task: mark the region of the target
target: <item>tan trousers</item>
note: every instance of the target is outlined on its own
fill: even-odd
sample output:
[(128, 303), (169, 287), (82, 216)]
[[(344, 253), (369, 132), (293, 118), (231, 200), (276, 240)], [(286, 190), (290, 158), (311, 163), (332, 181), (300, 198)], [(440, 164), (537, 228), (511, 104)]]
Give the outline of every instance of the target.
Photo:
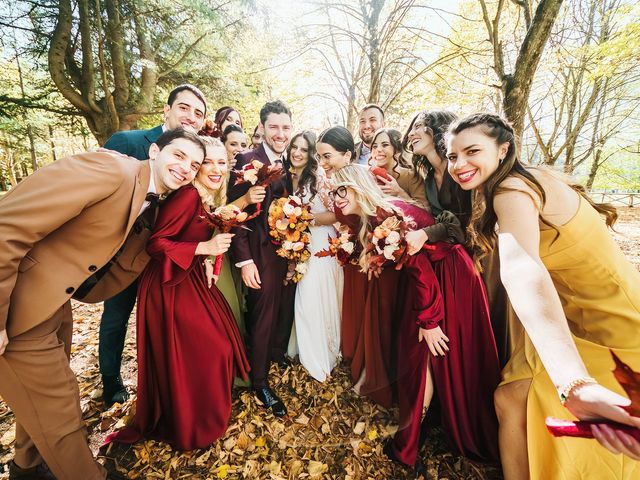
[(45, 461), (58, 480), (101, 480), (106, 478), (106, 470), (95, 461), (88, 445), (86, 430), (82, 418), (77, 380), (69, 365), (72, 328), (71, 306), (69, 302), (64, 305), (48, 320), (28, 331), (10, 339), (5, 353), (0, 356), (0, 395), (14, 412), (16, 423), (15, 462), (19, 467), (28, 468)]

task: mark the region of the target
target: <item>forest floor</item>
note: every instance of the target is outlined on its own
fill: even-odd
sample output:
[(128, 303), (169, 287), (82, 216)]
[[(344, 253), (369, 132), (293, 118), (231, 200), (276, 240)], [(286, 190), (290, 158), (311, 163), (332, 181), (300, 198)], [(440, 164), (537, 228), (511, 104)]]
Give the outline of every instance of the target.
[[(289, 410), (289, 417), (283, 420), (277, 419), (259, 406), (247, 390), (235, 390), (232, 416), (226, 434), (209, 448), (185, 453), (173, 451), (167, 444), (153, 441), (141, 442), (133, 446), (113, 446), (99, 452), (99, 448), (107, 434), (124, 425), (131, 415), (132, 401), (103, 413), (97, 355), (98, 327), (102, 306), (76, 303), (74, 307), (75, 324), (71, 366), (77, 374), (80, 390), (82, 408), (93, 450), (110, 471), (116, 469), (132, 479), (299, 479), (395, 479), (412, 478), (410, 472), (390, 462), (382, 452), (384, 443), (395, 431), (397, 410), (385, 410), (353, 392), (347, 368), (340, 365), (329, 380), (322, 384), (311, 379), (300, 365), (293, 365), (283, 370), (273, 366), (270, 376), (273, 387), (282, 397)], [(421, 452), (430, 480), (474, 479), (502, 479), (499, 466), (475, 463), (451, 452), (440, 429), (436, 427), (430, 433), (425, 447)], [(640, 269), (640, 208), (619, 209), (620, 217), (614, 236), (629, 259)], [(15, 432), (13, 414), (0, 400), (0, 480), (7, 479), (6, 464), (11, 458)], [(123, 376), (130, 390), (136, 392), (135, 323), (132, 316), (124, 356)]]

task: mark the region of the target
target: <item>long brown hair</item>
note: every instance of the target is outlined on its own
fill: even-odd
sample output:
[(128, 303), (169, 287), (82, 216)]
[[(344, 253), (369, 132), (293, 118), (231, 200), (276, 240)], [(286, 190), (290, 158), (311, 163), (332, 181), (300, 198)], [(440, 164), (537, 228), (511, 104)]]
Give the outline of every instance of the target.
[[(481, 271), (480, 262), (488, 253), (494, 249), (497, 242), (497, 235), (495, 230), (497, 219), (493, 203), (495, 196), (506, 191), (513, 191), (513, 188), (501, 186), (502, 182), (509, 176), (520, 178), (534, 191), (538, 198), (533, 198), (534, 203), (542, 210), (546, 201), (546, 194), (541, 184), (530, 171), (533, 167), (525, 167), (518, 158), (518, 142), (512, 126), (508, 122), (498, 115), (486, 113), (477, 113), (450, 124), (446, 137), (455, 135), (469, 128), (480, 127), (485, 135), (495, 140), (496, 145), (509, 144), (506, 156), (500, 162), (496, 170), (478, 190), (473, 205), (471, 219), (468, 228), (469, 242), (474, 252), (474, 262), (477, 269)], [(601, 214), (605, 216), (607, 226), (612, 227), (617, 218), (616, 208), (609, 204), (597, 204), (589, 198), (583, 186), (567, 182), (570, 187), (580, 195)], [(543, 223), (554, 226), (540, 217)]]

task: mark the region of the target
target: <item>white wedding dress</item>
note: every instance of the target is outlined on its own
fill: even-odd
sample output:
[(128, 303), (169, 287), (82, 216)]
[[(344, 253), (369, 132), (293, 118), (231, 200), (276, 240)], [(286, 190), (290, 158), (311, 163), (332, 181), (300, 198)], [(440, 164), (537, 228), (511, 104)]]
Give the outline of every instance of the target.
[[(288, 356), (293, 357), (298, 353), (301, 363), (313, 378), (323, 382), (340, 360), (340, 338), (343, 283), (343, 271), (334, 257), (316, 257), (315, 253), (328, 248), (328, 236), (336, 237), (336, 232), (333, 226), (310, 226), (311, 239), (310, 246), (311, 257), (308, 261), (308, 270), (298, 283), (295, 296), (295, 319), (288, 347)], [(311, 202), (311, 212), (315, 214), (328, 211), (323, 202), (323, 196), (319, 190)], [(309, 202), (311, 196), (308, 191), (302, 198), (305, 203)], [(318, 184), (323, 185), (322, 179)], [(323, 192), (326, 196), (326, 187)]]

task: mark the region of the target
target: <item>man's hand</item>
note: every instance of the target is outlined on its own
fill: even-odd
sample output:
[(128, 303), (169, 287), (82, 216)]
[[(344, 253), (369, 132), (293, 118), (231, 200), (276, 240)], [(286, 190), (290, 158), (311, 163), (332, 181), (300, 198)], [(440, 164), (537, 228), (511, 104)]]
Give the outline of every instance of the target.
[(256, 289), (260, 289), (261, 281), (259, 273), (257, 267), (254, 262), (241, 267), (241, 277), (243, 281), (248, 288)]
[(1, 356), (4, 352), (9, 342), (7, 333), (5, 328), (5, 330), (0, 331), (0, 354)]
[(247, 204), (248, 205), (261, 203), (264, 199), (266, 194), (266, 188), (259, 185), (257, 185), (250, 188), (249, 189), (244, 196)]

